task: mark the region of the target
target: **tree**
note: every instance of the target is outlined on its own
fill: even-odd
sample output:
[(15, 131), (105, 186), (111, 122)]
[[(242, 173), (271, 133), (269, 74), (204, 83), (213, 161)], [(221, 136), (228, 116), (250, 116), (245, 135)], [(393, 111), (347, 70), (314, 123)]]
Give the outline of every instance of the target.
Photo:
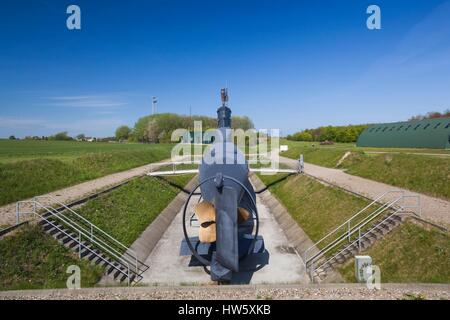
[(254, 127), (254, 125), (250, 118), (246, 116), (232, 116), (232, 128), (235, 129), (242, 129), (245, 131), (249, 129), (253, 129)]
[(128, 126), (124, 125), (117, 128), (115, 134), (116, 140), (128, 140), (129, 136), (130, 136), (131, 130)]
[(160, 133), (158, 121), (155, 119), (151, 119), (153, 120), (149, 121), (147, 129), (147, 141), (152, 143), (156, 143), (159, 141), (159, 137)]
[(9, 136), (9, 140), (16, 140), (16, 137), (14, 135), (10, 135), (12, 136)]
[(434, 111), (428, 112), (424, 115), (417, 115), (410, 118), (409, 121), (417, 121), (427, 119), (433, 119), (450, 117), (450, 109), (446, 109), (446, 110), (441, 113), (441, 112)]
[(63, 131), (65, 132), (60, 132), (54, 135), (49, 137), (49, 140), (51, 140), (66, 141), (73, 140), (73, 138), (69, 136), (67, 131)]
[(77, 140), (84, 141), (86, 138), (85, 134), (81, 134), (83, 133), (79, 134), (76, 136), (76, 138)]
[(300, 132), (295, 134), (294, 133), (293, 139), (297, 141), (313, 141), (313, 137), (312, 137), (311, 133), (307, 132)]
[[(203, 116), (187, 116), (170, 113), (162, 113), (143, 117), (138, 120), (129, 136), (133, 141), (144, 142), (156, 142), (160, 143), (165, 142), (171, 142), (171, 136), (173, 131), (180, 128), (184, 128), (190, 131), (194, 130), (194, 122), (199, 120), (202, 124), (202, 130), (205, 131), (209, 129), (217, 127), (217, 119), (215, 118)], [(248, 117), (232, 116), (232, 124), (233, 128), (241, 128), (245, 130), (253, 128), (253, 123)]]
[(293, 134), (287, 137), (288, 140), (301, 141), (323, 141), (346, 142), (355, 142), (363, 130), (369, 126), (367, 125), (349, 125), (347, 126), (331, 126), (321, 127), (313, 129), (307, 129)]

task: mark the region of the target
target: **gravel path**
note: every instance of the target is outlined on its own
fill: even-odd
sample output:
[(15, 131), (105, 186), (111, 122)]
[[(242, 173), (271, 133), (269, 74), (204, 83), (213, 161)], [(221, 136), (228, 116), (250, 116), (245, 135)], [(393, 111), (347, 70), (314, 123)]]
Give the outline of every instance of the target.
[(63, 289), (45, 290), (10, 291), (0, 292), (0, 300), (78, 300), (124, 300), (128, 299), (137, 300), (173, 299), (192, 300), (229, 300), (274, 299), (335, 299), (339, 300), (386, 299), (433, 299), (438, 300), (442, 299), (450, 300), (450, 285), (404, 284), (382, 284), (380, 290), (370, 290), (360, 284), (327, 284), (325, 285), (272, 285), (220, 286), (170, 287), (143, 287), (121, 288), (98, 288), (74, 290)]
[[(405, 191), (407, 195), (416, 196), (420, 196), (421, 208), (421, 214), (422, 218), (443, 225), (450, 226), (450, 202), (442, 199), (436, 198), (397, 187), (348, 174), (341, 170), (337, 169), (328, 168), (316, 165), (305, 163), (305, 173), (324, 181), (338, 186), (348, 191), (362, 195), (371, 199), (374, 199), (385, 192), (391, 190), (401, 190)], [(297, 168), (298, 161), (280, 156), (280, 162), (293, 167)], [(395, 194), (385, 197), (386, 201), (395, 199)], [(413, 205), (416, 200), (410, 199), (406, 205)], [(418, 213), (417, 209), (410, 210)]]
[[(149, 171), (156, 170), (162, 166), (169, 160), (165, 160), (158, 162), (135, 168), (129, 170), (116, 173), (85, 182), (66, 188), (43, 195), (46, 196), (51, 196), (63, 203), (69, 203), (75, 200), (85, 197), (98, 191), (121, 183), (132, 178), (143, 175)], [(0, 207), (0, 225), (12, 225), (16, 223), (15, 203), (13, 203)], [(181, 159), (177, 159), (177, 161), (181, 161)], [(32, 199), (26, 199), (27, 201)]]

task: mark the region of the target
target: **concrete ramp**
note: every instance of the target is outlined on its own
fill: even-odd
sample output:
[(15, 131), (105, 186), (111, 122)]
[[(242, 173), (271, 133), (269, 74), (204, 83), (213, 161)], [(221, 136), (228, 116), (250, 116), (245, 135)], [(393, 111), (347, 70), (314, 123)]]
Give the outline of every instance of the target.
[[(264, 238), (265, 246), (269, 256), (269, 263), (256, 272), (247, 272), (239, 273), (233, 281), (237, 283), (264, 284), (304, 284), (309, 283), (309, 278), (306, 273), (302, 260), (295, 250), (289, 243), (285, 235), (277, 222), (258, 196), (257, 203), (260, 220), (260, 233)], [(150, 267), (143, 275), (142, 283), (158, 285), (170, 285), (213, 284), (202, 266), (191, 266), (191, 256), (179, 256), (181, 242), (184, 238), (182, 228), (182, 211), (180, 211), (161, 238), (145, 262)], [(190, 202), (189, 214), (192, 212), (192, 207), (198, 200), (198, 196), (193, 196)], [(190, 236), (197, 235), (197, 228), (189, 227), (188, 232)]]

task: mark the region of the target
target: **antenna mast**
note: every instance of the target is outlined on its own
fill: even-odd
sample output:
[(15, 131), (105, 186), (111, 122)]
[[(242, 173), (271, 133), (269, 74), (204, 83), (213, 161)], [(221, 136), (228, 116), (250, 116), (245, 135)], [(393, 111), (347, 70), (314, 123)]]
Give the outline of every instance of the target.
[(152, 99), (152, 114), (156, 114), (157, 112), (157, 101), (158, 103), (157, 97), (153, 96)]

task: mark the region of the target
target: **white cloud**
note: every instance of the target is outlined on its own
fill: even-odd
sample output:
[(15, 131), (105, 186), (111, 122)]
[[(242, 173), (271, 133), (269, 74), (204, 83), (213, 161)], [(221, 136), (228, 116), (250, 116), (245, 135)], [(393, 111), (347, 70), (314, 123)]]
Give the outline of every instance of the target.
[(129, 104), (128, 103), (121, 101), (116, 98), (112, 96), (104, 95), (82, 95), (78, 96), (62, 96), (48, 97), (52, 101), (47, 104), (51, 106), (62, 107), (85, 108), (114, 108), (122, 106)]

